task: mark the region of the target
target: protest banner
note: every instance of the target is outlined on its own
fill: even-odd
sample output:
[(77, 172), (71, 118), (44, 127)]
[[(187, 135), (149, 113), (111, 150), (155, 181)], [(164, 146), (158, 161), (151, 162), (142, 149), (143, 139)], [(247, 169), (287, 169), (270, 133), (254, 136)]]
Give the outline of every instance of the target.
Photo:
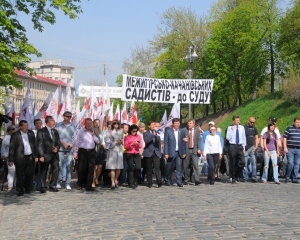
[(123, 74), (123, 80), (121, 96), (121, 100), (126, 101), (142, 101), (146, 102), (169, 103), (173, 103), (210, 104), (210, 101), (213, 87), (214, 79), (158, 79), (134, 76)]

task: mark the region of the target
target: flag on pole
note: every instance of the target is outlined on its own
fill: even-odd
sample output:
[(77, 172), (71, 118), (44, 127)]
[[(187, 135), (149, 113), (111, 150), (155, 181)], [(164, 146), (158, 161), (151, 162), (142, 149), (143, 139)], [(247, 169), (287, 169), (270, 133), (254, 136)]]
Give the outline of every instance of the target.
[(104, 101), (104, 111), (105, 111), (109, 110), (111, 106), (110, 103), (110, 94), (107, 82), (106, 83), (106, 89), (104, 99), (103, 103)]
[(34, 128), (33, 122), (34, 120), (33, 109), (32, 105), (32, 101), (31, 97), (30, 88), (27, 88), (26, 96), (25, 97), (24, 102), (20, 110), (20, 115), (19, 120), (26, 120), (28, 124), (28, 129), (33, 130)]
[(91, 89), (92, 92), (91, 97), (90, 112), (89, 117), (93, 120), (97, 118), (98, 108), (98, 101), (94, 93), (93, 89)]
[(33, 105), (33, 115), (36, 116), (38, 112), (38, 108), (36, 96), (35, 95), (35, 99)]
[(71, 120), (76, 127), (80, 121), (80, 112), (81, 114), (80, 109), (80, 100), (78, 100), (76, 107), (75, 113), (72, 115), (72, 119)]
[(41, 119), (44, 125), (44, 120), (47, 115), (46, 110), (47, 112), (47, 110), (50, 105), (52, 98), (52, 94), (51, 91), (47, 98), (44, 102), (43, 106), (40, 108), (39, 112), (35, 115), (35, 119)]
[[(46, 111), (43, 115), (41, 119), (44, 125), (45, 122), (44, 121), (47, 115), (48, 116), (52, 116), (55, 120), (57, 119), (57, 115), (59, 108), (59, 106), (60, 88), (58, 87), (55, 92), (52, 98)], [(38, 113), (37, 117), (39, 115)], [(41, 113), (41, 110), (40, 111)]]
[(113, 115), (113, 102), (109, 110), (109, 112), (107, 117), (107, 121), (112, 121), (114, 116)]
[(15, 106), (14, 102), (12, 102), (12, 106), (10, 112), (10, 116), (12, 119), (12, 120), (11, 124), (14, 125), (16, 124), (16, 117)]
[(172, 124), (172, 119), (175, 118), (179, 118), (180, 120), (180, 103), (174, 103), (173, 107), (170, 114), (167, 122), (166, 127), (170, 127)]
[(56, 123), (58, 121), (59, 117), (60, 114), (64, 114), (62, 113), (62, 109), (64, 101), (64, 97), (62, 91), (61, 86), (59, 86), (58, 105), (57, 115), (55, 119)]
[(130, 111), (129, 122), (127, 122), (131, 125), (132, 124), (137, 124), (138, 118), (137, 120), (137, 115), (136, 106), (134, 101), (132, 101), (131, 104)]
[(120, 112), (120, 108), (118, 103), (115, 113), (113, 120), (114, 119), (116, 119), (120, 121), (120, 114), (121, 116)]
[(128, 123), (128, 119), (127, 108), (127, 104), (125, 101), (122, 112), (121, 113), (121, 124), (124, 123)]
[(165, 110), (164, 114), (160, 123), (161, 128), (164, 129), (165, 128), (168, 121), (167, 116), (167, 111)]
[(72, 109), (72, 98), (71, 94), (70, 79), (68, 79), (67, 82), (66, 92), (65, 96), (65, 100), (63, 102), (62, 107), (59, 114), (58, 115), (57, 122), (59, 122), (63, 121), (63, 113), (66, 111), (70, 111), (71, 113)]

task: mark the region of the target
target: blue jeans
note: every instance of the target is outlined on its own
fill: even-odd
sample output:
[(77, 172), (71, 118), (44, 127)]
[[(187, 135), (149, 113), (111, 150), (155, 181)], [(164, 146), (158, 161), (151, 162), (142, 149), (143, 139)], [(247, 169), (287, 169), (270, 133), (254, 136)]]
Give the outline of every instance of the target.
[(256, 160), (254, 152), (253, 153), (254, 145), (245, 152), (245, 166), (243, 170), (243, 178), (247, 180), (250, 174), (252, 179), (256, 179), (257, 171)]
[[(273, 166), (273, 177), (275, 182), (279, 182), (278, 176), (278, 172), (277, 157), (276, 150), (272, 150), (274, 151), (270, 151), (272, 164)], [(268, 156), (267, 151), (264, 151), (264, 167), (262, 179), (263, 181), (267, 181), (268, 172), (269, 162), (270, 157)]]
[(182, 159), (179, 155), (177, 151), (175, 155), (173, 158), (168, 157), (170, 158), (167, 159), (167, 168), (166, 179), (167, 183), (171, 184), (172, 182), (172, 174), (175, 167), (176, 167), (176, 174), (177, 184), (182, 184)]
[[(287, 156), (288, 166), (286, 177), (286, 179), (289, 179), (291, 176), (293, 182), (296, 182), (298, 177), (299, 168), (300, 160), (300, 149), (288, 148), (288, 152)], [(292, 173), (292, 176), (291, 175)]]
[(58, 183), (62, 181), (63, 180), (62, 171), (63, 173), (63, 168), (65, 165), (66, 177), (66, 184), (69, 185), (71, 181), (72, 172), (73, 160), (73, 153), (71, 152), (59, 152), (59, 170), (58, 179)]

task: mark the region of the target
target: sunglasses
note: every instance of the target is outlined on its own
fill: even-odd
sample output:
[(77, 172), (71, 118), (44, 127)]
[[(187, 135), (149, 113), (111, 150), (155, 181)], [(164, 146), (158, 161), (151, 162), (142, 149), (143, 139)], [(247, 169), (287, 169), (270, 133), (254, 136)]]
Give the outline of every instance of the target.
[(137, 132), (137, 130), (133, 130), (135, 131), (131, 131), (133, 132)]
[(72, 116), (64, 116), (67, 118), (72, 118)]
[(251, 122), (249, 123), (254, 124), (256, 122)]

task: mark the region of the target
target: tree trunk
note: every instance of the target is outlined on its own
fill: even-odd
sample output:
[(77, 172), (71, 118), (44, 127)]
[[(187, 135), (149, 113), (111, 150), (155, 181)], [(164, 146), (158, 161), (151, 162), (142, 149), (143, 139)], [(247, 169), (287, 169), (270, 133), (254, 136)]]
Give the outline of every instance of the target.
[(205, 110), (205, 116), (208, 116), (209, 114), (209, 105), (207, 103)]
[(214, 99), (213, 104), (213, 112), (216, 113), (217, 112), (216, 107), (216, 101)]

